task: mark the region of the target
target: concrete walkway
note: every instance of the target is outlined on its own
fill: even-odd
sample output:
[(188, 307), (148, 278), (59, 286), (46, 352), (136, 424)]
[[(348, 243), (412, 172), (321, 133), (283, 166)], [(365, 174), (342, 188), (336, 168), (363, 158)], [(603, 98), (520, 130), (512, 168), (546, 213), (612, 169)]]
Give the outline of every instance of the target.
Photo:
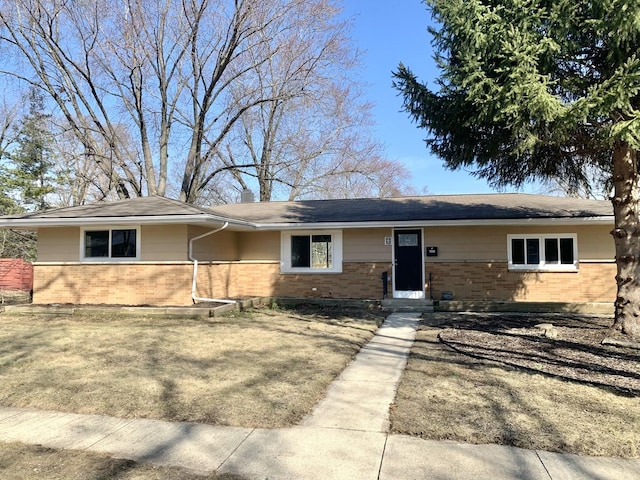
[(274, 430), (225, 427), (188, 423), (176, 423), (139, 419), (128, 419), (0, 407), (0, 441), (17, 441), (55, 448), (88, 450), (143, 462), (183, 467), (202, 472), (234, 473), (249, 479), (324, 479), (394, 480), (401, 479), (587, 479), (636, 480), (640, 478), (640, 462), (611, 458), (581, 457), (492, 445), (473, 445), (423, 440), (409, 436), (388, 434), (388, 411), (415, 335), (419, 314), (395, 314), (390, 316), (374, 337), (331, 386), (326, 397), (300, 426)]

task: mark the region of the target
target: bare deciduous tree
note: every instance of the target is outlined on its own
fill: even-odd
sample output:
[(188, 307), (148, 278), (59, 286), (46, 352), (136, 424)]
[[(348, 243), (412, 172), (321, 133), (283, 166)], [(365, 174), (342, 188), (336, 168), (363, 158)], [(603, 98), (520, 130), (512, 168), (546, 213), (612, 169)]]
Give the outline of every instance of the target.
[(0, 6), (0, 30), (6, 53), (22, 62), (22, 68), (5, 68), (4, 72), (22, 80), (30, 85), (43, 89), (54, 102), (87, 152), (100, 152), (98, 146), (94, 144), (96, 137), (102, 139), (110, 147), (106, 155), (95, 155), (96, 162), (108, 177), (112, 188), (118, 191), (121, 196), (128, 196), (131, 189), (137, 194), (141, 194), (141, 186), (131, 166), (132, 160), (122, 148), (122, 143), (119, 139), (117, 116), (110, 113), (117, 103), (101, 70), (98, 53), (105, 43), (102, 38), (101, 21), (108, 19), (108, 10), (98, 3), (68, 2), (53, 0), (20, 0), (13, 2), (3, 2)]
[[(377, 196), (386, 194), (376, 184), (381, 166), (398, 162), (382, 161), (382, 146), (371, 138), (371, 105), (363, 101), (354, 78), (358, 67), (358, 52), (351, 47), (348, 36), (349, 22), (337, 20), (337, 11), (331, 3), (324, 0), (306, 1), (297, 7), (304, 10), (297, 14), (298, 21), (285, 26), (274, 26), (281, 33), (270, 37), (281, 46), (270, 56), (232, 89), (235, 95), (242, 95), (247, 89), (245, 82), (260, 85), (260, 92), (270, 92), (271, 100), (263, 102), (242, 117), (218, 153), (221, 165), (238, 183), (241, 189), (248, 187), (248, 176), (257, 179), (260, 201), (268, 201), (275, 197), (289, 199), (345, 196)], [(394, 193), (405, 192), (408, 173), (398, 164), (397, 174), (385, 179), (385, 183), (395, 183)], [(358, 189), (331, 188), (352, 183)]]
[(581, 184), (577, 184), (566, 178), (544, 179), (542, 182), (541, 193), (555, 195), (564, 195), (583, 198), (599, 199), (601, 200), (608, 199), (613, 189), (612, 178), (612, 174), (600, 165), (591, 165), (584, 168), (584, 176), (585, 182)]
[[(17, 100), (10, 101), (3, 95), (0, 99), (0, 165), (2, 165), (3, 160), (7, 158), (11, 147), (17, 138), (17, 120), (20, 113), (20, 108), (21, 102)], [(14, 95), (17, 99), (20, 95)]]
[[(233, 177), (242, 188), (247, 172), (259, 179), (262, 200), (270, 199), (274, 182), (306, 193), (325, 164), (335, 176), (340, 162), (352, 165), (357, 154), (370, 148), (364, 124), (357, 120), (365, 106), (356, 102), (347, 75), (356, 58), (347, 41), (347, 24), (337, 20), (339, 12), (332, 0), (142, 0), (70, 2), (63, 0), (0, 0), (0, 46), (5, 60), (0, 61), (0, 72), (42, 89), (56, 107), (55, 117), (65, 132), (64, 148), (84, 178), (84, 188), (78, 182), (68, 201), (83, 202), (90, 182), (103, 199), (115, 194), (120, 197), (171, 194), (191, 203), (202, 201)], [(358, 143), (348, 152), (344, 143), (356, 138), (350, 131), (360, 129)], [(342, 115), (327, 119), (342, 104)]]

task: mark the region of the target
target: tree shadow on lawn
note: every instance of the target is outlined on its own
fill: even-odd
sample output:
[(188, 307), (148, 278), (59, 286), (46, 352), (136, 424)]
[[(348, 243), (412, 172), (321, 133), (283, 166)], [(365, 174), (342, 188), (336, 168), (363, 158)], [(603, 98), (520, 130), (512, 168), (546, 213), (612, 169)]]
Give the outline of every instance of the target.
[[(37, 445), (28, 445), (17, 443), (1, 443), (0, 448), (0, 477), (5, 478), (19, 478), (25, 480), (47, 479), (54, 480), (82, 479), (87, 480), (218, 480), (242, 480), (242, 477), (231, 474), (202, 473), (184, 468), (151, 464), (157, 457), (173, 449), (175, 445), (163, 444), (134, 460), (114, 457), (108, 454), (86, 451), (66, 450)], [(190, 425), (185, 425), (185, 434), (191, 429)]]
[[(624, 396), (633, 397), (640, 395), (640, 373), (637, 368), (640, 363), (640, 351), (603, 346), (599, 343), (606, 337), (617, 334), (610, 329), (610, 319), (601, 317), (562, 316), (491, 314), (453, 315), (440, 315), (424, 321), (425, 325), (435, 325), (443, 329), (438, 337), (441, 342), (457, 352), (477, 359), (497, 362), (529, 372), (542, 374), (570, 381), (602, 387)], [(558, 333), (557, 339), (545, 337), (543, 330), (534, 327), (540, 323), (552, 323)]]
[(5, 332), (0, 350), (0, 372), (10, 386), (0, 398), (7, 405), (131, 417), (156, 418), (175, 421), (195, 421), (223, 425), (275, 427), (293, 425), (305, 416), (321, 397), (325, 389), (367, 342), (377, 327), (376, 320), (352, 320), (347, 316), (325, 315), (318, 318), (300, 317), (298, 312), (267, 311), (256, 314), (271, 313), (275, 318), (261, 316), (258, 322), (250, 313), (233, 317), (219, 317), (208, 319), (152, 319), (86, 318), (34, 319), (30, 328), (21, 318), (19, 327)]
[[(442, 320), (436, 329), (429, 325), (429, 318), (421, 325), (391, 413), (393, 432), (418, 436), (429, 439), (481, 444), (498, 444), (530, 449), (589, 455), (637, 458), (639, 445), (636, 430), (629, 426), (637, 424), (638, 380), (609, 372), (604, 380), (577, 378), (570, 372), (575, 366), (559, 368), (565, 358), (525, 351), (514, 335), (502, 335), (499, 329), (487, 331), (485, 324), (476, 331), (473, 323), (475, 317), (465, 316), (472, 324), (463, 329), (441, 330)], [(439, 336), (457, 334), (454, 346), (446, 344)], [(586, 372), (598, 368), (592, 360), (580, 362)], [(635, 389), (620, 387), (620, 381), (635, 382)], [(638, 369), (632, 365), (621, 371), (635, 373)], [(487, 335), (483, 344), (474, 334)], [(540, 342), (531, 343), (530, 348), (540, 348)], [(505, 343), (492, 346), (489, 341)], [(572, 342), (580, 343), (579, 338), (572, 338)]]
[[(308, 322), (313, 321), (320, 321), (332, 323), (343, 321), (348, 321), (375, 322), (379, 327), (390, 314), (375, 306), (361, 306), (335, 305), (322, 305), (311, 303), (297, 303), (293, 304), (280, 306), (276, 309), (271, 311), (273, 315), (283, 314), (296, 319)], [(270, 312), (266, 309), (263, 309), (259, 312)], [(358, 328), (355, 325), (350, 328)]]
[[(316, 305), (310, 305), (276, 310), (266, 309), (255, 310), (209, 320), (212, 326), (219, 325), (237, 326), (239, 320), (255, 314), (268, 316), (276, 318), (283, 317), (307, 324), (307, 328), (292, 328), (281, 324), (264, 322), (252, 324), (252, 328), (272, 332), (279, 332), (300, 337), (302, 341), (306, 338), (323, 339), (323, 344), (339, 353), (343, 351), (345, 346), (354, 346), (359, 349), (367, 343), (387, 316), (378, 310), (363, 314), (362, 309), (347, 310), (339, 308), (328, 310), (325, 306), (320, 311)], [(329, 327), (336, 327), (340, 329), (340, 334), (321, 330), (322, 325)], [(353, 331), (354, 339), (350, 339), (342, 333)], [(365, 332), (365, 335), (357, 333), (358, 331)]]
[[(167, 359), (166, 340), (162, 339), (144, 349), (144, 361), (142, 366), (148, 378), (154, 380), (160, 391), (156, 400), (159, 418), (176, 421), (202, 422), (212, 424), (271, 428), (287, 426), (297, 423), (304, 417), (321, 397), (326, 387), (367, 341), (362, 336), (352, 337), (311, 328), (305, 329), (290, 328), (284, 325), (261, 323), (251, 326), (260, 337), (260, 331), (287, 335), (294, 339), (282, 343), (275, 350), (272, 344), (266, 344), (251, 348), (231, 348), (210, 358), (196, 358), (187, 352), (174, 352)], [(209, 383), (212, 388), (203, 390), (190, 402), (186, 401), (184, 394), (185, 383)], [(338, 364), (322, 365), (323, 354), (320, 350), (337, 353), (343, 360)], [(315, 345), (316, 354), (311, 356), (300, 351), (302, 344), (307, 342)], [(160, 365), (168, 361), (174, 364), (170, 371)], [(212, 363), (223, 365), (220, 369), (210, 369)], [(345, 326), (344, 331), (352, 326)]]

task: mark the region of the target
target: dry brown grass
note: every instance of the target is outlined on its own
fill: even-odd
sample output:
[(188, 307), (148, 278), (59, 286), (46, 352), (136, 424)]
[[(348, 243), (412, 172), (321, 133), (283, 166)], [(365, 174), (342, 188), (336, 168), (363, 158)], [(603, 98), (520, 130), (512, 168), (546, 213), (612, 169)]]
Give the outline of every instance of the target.
[(79, 479), (120, 480), (241, 480), (241, 477), (233, 475), (200, 475), (184, 469), (139, 464), (132, 461), (112, 458), (106, 455), (81, 451), (56, 450), (37, 446), (33, 446), (16, 443), (0, 443), (0, 478), (8, 480), (62, 480)]
[(211, 319), (182, 319), (91, 317), (0, 317), (0, 405), (46, 409), (91, 414), (104, 414), (127, 418), (138, 417), (228, 425), (271, 428), (295, 424), (310, 412), (327, 387), (372, 335), (382, 317), (373, 312), (354, 310), (349, 315), (340, 310), (306, 311), (273, 311), (266, 309), (233, 316)]
[[(640, 456), (640, 368), (640, 353), (591, 346), (599, 330), (603, 337), (611, 320), (600, 321), (594, 318), (592, 325), (569, 325), (563, 329), (561, 318), (520, 318), (529, 325), (545, 321), (559, 326), (560, 337), (553, 341), (531, 336), (528, 347), (522, 339), (528, 336), (521, 332), (514, 336), (514, 323), (495, 321), (488, 325), (480, 315), (466, 318), (464, 332), (448, 330), (443, 335), (458, 351), (444, 345), (438, 338), (441, 327), (421, 326), (399, 389), (391, 416), (393, 431), (434, 439), (443, 439), (482, 444), (491, 443), (577, 454), (634, 458)], [(439, 314), (440, 320), (448, 318), (445, 314)], [(581, 342), (582, 337), (590, 341)]]

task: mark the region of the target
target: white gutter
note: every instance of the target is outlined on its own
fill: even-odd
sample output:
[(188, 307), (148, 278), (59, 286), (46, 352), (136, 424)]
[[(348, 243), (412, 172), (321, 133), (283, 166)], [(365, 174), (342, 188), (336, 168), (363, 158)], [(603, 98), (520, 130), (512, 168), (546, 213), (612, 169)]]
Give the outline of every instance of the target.
[(57, 218), (14, 218), (0, 217), (0, 228), (11, 228), (34, 229), (41, 227), (50, 227), (112, 225), (127, 225), (131, 224), (135, 225), (156, 224), (183, 224), (187, 223), (198, 224), (229, 222), (239, 226), (251, 228), (253, 224), (249, 222), (212, 215), (156, 215), (152, 216), (134, 216), (112, 217), (79, 217)]
[(391, 221), (340, 222), (296, 223), (254, 223), (255, 230), (296, 230), (327, 229), (366, 228), (375, 228), (390, 227), (394, 228), (419, 227), (466, 226), (524, 226), (528, 225), (543, 226), (581, 225), (585, 224), (594, 225), (613, 225), (614, 216), (599, 216), (597, 217), (561, 217), (539, 218), (505, 219), (489, 219), (437, 220)]
[(263, 222), (249, 221), (215, 215), (169, 215), (147, 216), (106, 217), (34, 218), (12, 218), (0, 217), (0, 228), (27, 229), (37, 229), (41, 227), (86, 226), (119, 225), (176, 224), (192, 223), (204, 225), (214, 223), (221, 223), (230, 224), (237, 230), (279, 230), (320, 229), (369, 228), (381, 228), (464, 226), (511, 226), (534, 225), (538, 226), (551, 225), (579, 225), (583, 224), (598, 225), (612, 225), (614, 221), (614, 215), (583, 217), (557, 217), (498, 219), (405, 220), (369, 221), (351, 222), (347, 221), (333, 222)]
[(189, 250), (188, 254), (189, 260), (193, 262), (194, 267), (193, 271), (192, 288), (192, 294), (191, 294), (193, 302), (200, 301), (216, 302), (219, 303), (233, 304), (238, 303), (234, 300), (223, 299), (205, 298), (196, 296), (197, 282), (198, 260), (193, 255), (193, 244), (195, 241), (216, 233), (228, 228), (229, 222), (225, 222), (223, 226), (219, 228), (193, 238), (189, 242)]

